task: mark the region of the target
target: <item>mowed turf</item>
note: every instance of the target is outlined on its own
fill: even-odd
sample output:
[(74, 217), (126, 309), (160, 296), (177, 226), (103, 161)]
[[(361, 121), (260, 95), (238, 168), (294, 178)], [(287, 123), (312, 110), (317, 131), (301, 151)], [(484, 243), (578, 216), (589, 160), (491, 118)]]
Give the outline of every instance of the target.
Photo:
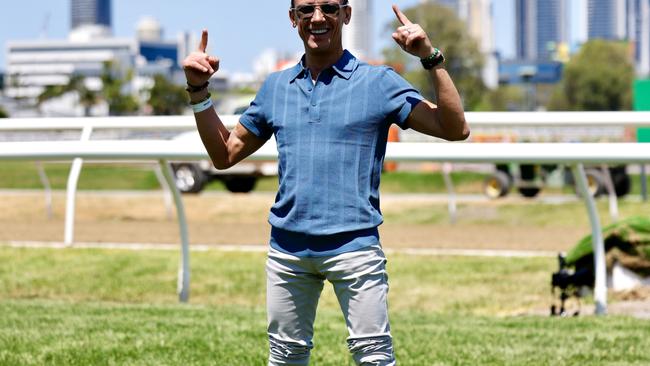
[[(192, 280), (189, 304), (178, 305), (175, 293), (178, 253), (174, 251), (156, 251), (19, 249), (0, 247), (0, 365), (265, 365), (267, 349), (264, 304), (264, 254), (214, 251), (191, 253)], [(435, 257), (389, 254), (391, 320), (399, 365), (650, 365), (650, 321), (624, 317), (551, 318), (545, 315), (551, 300), (548, 281), (555, 264), (554, 258), (519, 258)], [(352, 365), (345, 344), (347, 332), (332, 290), (326, 286), (317, 317), (313, 365)], [(582, 311), (592, 311), (588, 304)]]
[[(0, 365), (265, 365), (267, 345), (265, 331), (265, 316), (261, 306), (253, 308), (229, 306), (88, 304), (33, 300), (0, 301)], [(400, 365), (646, 365), (650, 362), (648, 334), (648, 325), (629, 318), (612, 317), (604, 318), (587, 317), (562, 319), (541, 317), (520, 317), (504, 318), (468, 316), (420, 312), (398, 312), (391, 315), (397, 357)], [(340, 315), (332, 309), (321, 309), (318, 314), (312, 365), (352, 365), (345, 346), (345, 328)]]
[[(80, 190), (153, 190), (160, 189), (160, 185), (154, 173), (154, 164), (137, 164), (119, 163), (115, 164), (97, 163), (86, 163), (83, 167), (78, 184)], [(398, 171), (382, 173), (381, 191), (385, 193), (443, 193), (447, 192), (442, 173)], [(39, 179), (38, 168), (34, 162), (21, 162), (5, 161), (0, 163), (0, 189), (40, 189), (44, 187)], [(477, 194), (482, 193), (482, 183), (487, 175), (482, 173), (458, 171), (451, 174), (455, 191), (460, 194), (473, 193)], [(44, 170), (53, 189), (58, 190), (65, 189), (70, 167), (70, 163), (42, 163)], [(272, 176), (259, 179), (256, 186), (255, 191), (278, 191), (278, 182), (277, 177)], [(213, 180), (206, 186), (206, 190), (225, 191), (225, 185), (219, 180)], [(639, 176), (632, 176), (632, 195), (638, 195), (641, 187)], [(557, 193), (561, 192), (572, 193), (572, 188), (545, 187), (543, 191)], [(515, 188), (510, 194), (517, 195)], [(650, 177), (646, 177), (647, 183), (650, 184)]]

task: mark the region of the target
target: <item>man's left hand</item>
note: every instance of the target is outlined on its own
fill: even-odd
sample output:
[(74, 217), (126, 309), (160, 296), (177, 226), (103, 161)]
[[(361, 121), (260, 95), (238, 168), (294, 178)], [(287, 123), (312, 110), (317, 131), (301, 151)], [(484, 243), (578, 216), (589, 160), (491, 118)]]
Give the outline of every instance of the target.
[(392, 8), (398, 20), (402, 24), (392, 35), (393, 38), (402, 49), (410, 54), (422, 59), (427, 57), (434, 53), (434, 49), (427, 35), (419, 24), (412, 23), (399, 9), (395, 4)]

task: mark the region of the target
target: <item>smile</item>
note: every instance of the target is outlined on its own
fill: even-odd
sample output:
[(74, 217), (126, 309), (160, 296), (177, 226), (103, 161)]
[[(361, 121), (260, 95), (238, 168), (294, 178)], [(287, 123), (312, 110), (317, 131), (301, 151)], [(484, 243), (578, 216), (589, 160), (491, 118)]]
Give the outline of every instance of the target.
[(311, 29), (310, 32), (311, 34), (318, 35), (322, 35), (328, 32), (328, 29)]

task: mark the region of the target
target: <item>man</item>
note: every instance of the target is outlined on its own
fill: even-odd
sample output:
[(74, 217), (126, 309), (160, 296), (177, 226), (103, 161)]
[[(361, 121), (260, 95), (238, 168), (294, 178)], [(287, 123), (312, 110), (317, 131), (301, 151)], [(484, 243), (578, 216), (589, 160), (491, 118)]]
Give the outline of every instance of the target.
[(218, 70), (219, 60), (205, 53), (209, 35), (204, 30), (198, 51), (191, 54), (183, 63), (198, 130), (214, 165), (220, 169), (228, 168), (254, 152), (274, 134), (279, 154), (279, 190), (269, 218), (272, 227), (267, 266), (267, 303), (270, 350), (269, 365), (307, 365), (312, 346), (313, 326), (318, 301), (325, 279), (332, 283), (349, 329), (348, 346), (356, 363), (362, 365), (394, 365), (395, 361), (387, 312), (388, 283), (385, 267), (386, 260), (380, 245), (377, 227), (382, 223), (378, 190), (388, 131), (391, 123), (448, 140), (463, 140), (469, 135), (459, 94), (443, 66), (444, 56), (433, 46), (421, 27), (413, 23), (394, 5), (393, 9), (401, 25), (393, 34), (394, 40), (407, 52), (422, 59), (423, 66), (429, 71), (437, 93), (437, 105), (425, 100), (413, 87), (389, 68), (371, 66), (358, 60), (342, 48), (342, 28), (351, 20), (352, 10), (346, 0), (292, 0), (289, 17), (304, 44), (305, 54), (300, 63), (290, 69), (270, 75), (232, 133), (224, 127), (213, 108), (206, 88), (210, 76)]

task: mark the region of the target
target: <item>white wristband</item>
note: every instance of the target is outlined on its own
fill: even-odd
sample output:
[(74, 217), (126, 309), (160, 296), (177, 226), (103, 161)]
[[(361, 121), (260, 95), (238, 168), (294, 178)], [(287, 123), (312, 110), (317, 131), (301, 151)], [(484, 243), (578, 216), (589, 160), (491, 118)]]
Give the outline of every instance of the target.
[(211, 98), (209, 98), (204, 101), (197, 104), (192, 104), (191, 106), (195, 114), (202, 112), (212, 107), (213, 103)]

